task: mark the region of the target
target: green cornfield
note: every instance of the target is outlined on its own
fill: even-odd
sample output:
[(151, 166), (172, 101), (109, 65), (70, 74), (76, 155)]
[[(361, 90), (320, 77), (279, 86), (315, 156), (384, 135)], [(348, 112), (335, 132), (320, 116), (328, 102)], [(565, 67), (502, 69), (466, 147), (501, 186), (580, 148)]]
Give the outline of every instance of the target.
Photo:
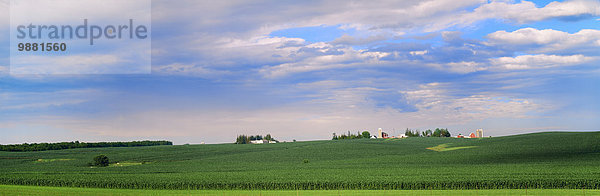
[[(354, 189), (377, 190), (406, 189), (416, 190), (469, 189), (600, 189), (600, 132), (549, 132), (511, 136), (473, 139), (448, 138), (365, 139), (326, 141), (292, 142), (288, 143), (244, 145), (228, 144), (93, 148), (74, 149), (28, 152), (0, 152), (0, 184), (15, 185), (144, 189), (202, 189), (225, 190), (335, 190)], [(86, 164), (100, 153), (110, 157), (111, 165), (107, 167), (91, 167)], [(445, 148), (439, 151), (427, 149), (432, 147)]]

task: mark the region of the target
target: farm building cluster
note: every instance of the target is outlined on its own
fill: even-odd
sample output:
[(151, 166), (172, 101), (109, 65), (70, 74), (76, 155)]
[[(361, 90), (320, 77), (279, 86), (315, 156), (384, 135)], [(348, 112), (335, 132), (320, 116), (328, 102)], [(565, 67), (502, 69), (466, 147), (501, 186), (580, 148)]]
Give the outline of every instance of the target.
[[(409, 137), (405, 134), (400, 134), (397, 136), (389, 136), (389, 134), (383, 131), (382, 128), (378, 128), (378, 134), (376, 135), (371, 135), (371, 139), (384, 138), (382, 139), (393, 138), (404, 138)], [(484, 138), (483, 129), (477, 129), (474, 134), (472, 131), (469, 135), (466, 136), (461, 134), (459, 134), (455, 137), (457, 138)]]
[(277, 141), (268, 140), (264, 139), (260, 139), (262, 140), (251, 140), (250, 143), (253, 144), (258, 144), (273, 143), (277, 143)]
[(471, 133), (467, 136), (460, 134), (455, 137), (457, 138), (480, 138), (484, 137), (483, 134), (483, 129), (477, 129), (475, 133)]

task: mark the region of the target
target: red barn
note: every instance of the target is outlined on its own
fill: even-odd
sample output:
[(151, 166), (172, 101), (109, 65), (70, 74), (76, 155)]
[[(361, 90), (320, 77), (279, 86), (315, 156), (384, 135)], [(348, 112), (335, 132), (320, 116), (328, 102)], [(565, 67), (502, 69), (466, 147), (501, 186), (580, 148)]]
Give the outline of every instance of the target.
[(477, 138), (477, 137), (474, 133), (470, 133), (469, 137), (472, 138)]

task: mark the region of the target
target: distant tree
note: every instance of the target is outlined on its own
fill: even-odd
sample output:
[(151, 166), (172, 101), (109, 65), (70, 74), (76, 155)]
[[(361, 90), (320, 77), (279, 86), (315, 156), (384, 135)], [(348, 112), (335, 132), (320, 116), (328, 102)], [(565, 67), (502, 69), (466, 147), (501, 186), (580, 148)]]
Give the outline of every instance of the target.
[(365, 131), (361, 134), (360, 130), (359, 132), (358, 130), (356, 134), (351, 134), (349, 130), (347, 133), (347, 135), (345, 134), (337, 135), (334, 131), (332, 138), (332, 140), (336, 140), (351, 139), (357, 139), (366, 138), (370, 138), (370, 133), (367, 131)]
[(349, 139), (347, 135), (343, 134), (341, 135), (340, 135), (339, 139)]
[(27, 144), (29, 143), (6, 145), (0, 145), (0, 151), (35, 151), (56, 150), (76, 148), (86, 148), (109, 147), (121, 147), (144, 146), (167, 145), (172, 145), (172, 142), (168, 141), (143, 141), (121, 142), (105, 142), (89, 143), (76, 141), (74, 142), (70, 142), (48, 143), (35, 143)]
[(366, 131), (363, 131), (362, 133), (362, 137), (365, 138), (370, 138), (371, 136), (370, 137), (370, 132)]
[(410, 129), (407, 128), (405, 132), (405, 135), (409, 137), (419, 137), (420, 135), (419, 131), (418, 130), (414, 130), (414, 131)]
[(450, 137), (451, 135), (447, 128), (446, 129), (436, 128), (432, 135), (434, 137)]
[(441, 137), (442, 134), (440, 129), (438, 128), (436, 128), (433, 133), (432, 136), (435, 137)]
[(443, 130), (442, 133), (443, 137), (451, 137), (451, 135), (447, 128)]
[(431, 129), (428, 129), (422, 133), (422, 136), (425, 137), (431, 137), (433, 133)]
[(99, 155), (95, 157), (94, 158), (94, 166), (105, 167), (109, 165), (109, 160), (107, 156), (103, 155)]
[(246, 144), (250, 143), (250, 139), (251, 141), (250, 137), (249, 137), (245, 135), (239, 135), (236, 139), (235, 145), (236, 144)]
[(268, 134), (263, 138), (268, 141), (273, 141), (274, 140), (270, 134)]

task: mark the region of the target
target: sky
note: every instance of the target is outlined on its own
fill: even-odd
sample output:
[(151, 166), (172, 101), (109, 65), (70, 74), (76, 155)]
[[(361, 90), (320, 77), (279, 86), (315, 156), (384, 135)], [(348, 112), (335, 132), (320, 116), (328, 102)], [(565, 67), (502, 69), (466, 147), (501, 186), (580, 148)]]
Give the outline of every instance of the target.
[(600, 23), (600, 1), (505, 1), (457, 0), (301, 1), (195, 1), (152, 1), (151, 74), (10, 74), (9, 1), (0, 0), (0, 61), (0, 144), (29, 142), (89, 141), (171, 140), (176, 144), (193, 143), (232, 143), (239, 134), (270, 134), (281, 141), (330, 139), (333, 134), (368, 130), (375, 133), (378, 127), (393, 135), (403, 133), (406, 128), (423, 130), (447, 127), (453, 135), (469, 133), (483, 127), (485, 135), (499, 136), (543, 131), (600, 130)]

